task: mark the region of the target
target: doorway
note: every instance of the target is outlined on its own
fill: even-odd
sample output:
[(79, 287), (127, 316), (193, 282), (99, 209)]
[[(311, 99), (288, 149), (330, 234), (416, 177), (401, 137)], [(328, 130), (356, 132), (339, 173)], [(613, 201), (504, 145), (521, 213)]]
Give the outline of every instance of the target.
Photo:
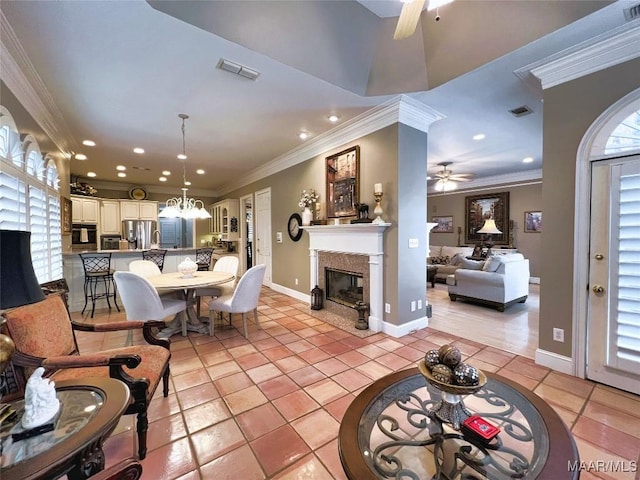
[(255, 265), (263, 264), (266, 266), (263, 284), (266, 286), (271, 286), (272, 278), (271, 236), (271, 203), (270, 188), (256, 192), (255, 197)]
[(253, 238), (254, 231), (253, 218), (253, 194), (240, 197), (240, 215), (240, 249), (239, 253), (240, 265), (240, 272), (243, 273), (254, 265)]

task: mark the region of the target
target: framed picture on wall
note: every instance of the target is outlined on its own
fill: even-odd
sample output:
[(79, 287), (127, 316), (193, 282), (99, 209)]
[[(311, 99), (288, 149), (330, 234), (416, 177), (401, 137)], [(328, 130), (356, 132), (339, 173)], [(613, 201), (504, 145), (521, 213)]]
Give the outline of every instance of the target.
[(499, 245), (507, 245), (509, 237), (509, 192), (501, 192), (489, 194), (470, 196), (466, 196), (465, 223), (466, 227), (465, 238), (466, 243), (478, 243), (485, 240), (485, 234), (477, 232), (483, 227), (486, 219), (490, 218), (494, 219), (496, 226), (502, 233), (500, 234), (492, 234), (492, 242)]
[(327, 218), (333, 218), (355, 216), (357, 215), (357, 205), (359, 202), (359, 164), (360, 150), (359, 146), (355, 146), (326, 158), (326, 198)]
[(430, 231), (433, 233), (453, 233), (453, 216), (432, 216), (432, 222), (438, 224)]
[(524, 233), (540, 233), (542, 230), (542, 211), (525, 211), (524, 214)]
[(72, 233), (72, 203), (70, 199), (65, 197), (61, 197), (61, 201), (62, 213), (61, 217), (62, 229), (62, 233)]

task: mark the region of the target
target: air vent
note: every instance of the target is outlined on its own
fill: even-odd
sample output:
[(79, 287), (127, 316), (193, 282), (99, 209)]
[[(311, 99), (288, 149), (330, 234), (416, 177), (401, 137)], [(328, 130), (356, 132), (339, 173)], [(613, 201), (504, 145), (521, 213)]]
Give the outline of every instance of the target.
[(533, 111), (533, 110), (524, 104), (523, 106), (517, 107), (513, 109), (509, 110), (509, 112), (513, 115), (517, 117), (519, 117), (527, 115), (534, 112)]
[(225, 59), (221, 58), (217, 65), (217, 67), (223, 70), (242, 76), (251, 80), (256, 80), (260, 73), (260, 72), (238, 64), (229, 61)]
[(151, 169), (146, 167), (134, 166), (132, 168), (137, 170), (150, 171)]
[(637, 4), (637, 5), (624, 9), (624, 14), (626, 21), (630, 21), (636, 19), (640, 17), (640, 4)]

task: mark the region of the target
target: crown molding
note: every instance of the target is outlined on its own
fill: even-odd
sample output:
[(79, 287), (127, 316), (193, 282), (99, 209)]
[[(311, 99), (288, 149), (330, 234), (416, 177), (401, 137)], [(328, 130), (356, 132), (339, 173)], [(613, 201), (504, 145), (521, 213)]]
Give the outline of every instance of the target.
[(429, 124), (446, 117), (442, 113), (404, 94), (393, 98), (316, 137), (307, 143), (284, 154), (251, 171), (241, 179), (228, 185), (219, 192), (221, 196), (303, 162), (393, 124), (402, 123), (424, 132), (428, 132)]
[[(99, 191), (101, 189), (117, 191), (129, 191), (132, 187), (137, 186), (144, 188), (147, 192), (152, 193), (164, 194), (175, 197), (182, 195), (180, 187), (150, 185), (116, 182), (107, 180), (95, 181), (89, 178), (83, 177), (77, 177), (86, 183), (89, 183)], [(215, 191), (210, 190), (196, 189), (189, 188), (188, 193), (190, 197), (197, 196), (203, 196), (211, 198), (216, 198), (218, 196)]]
[(0, 10), (0, 46), (2, 50), (0, 57), (0, 70), (2, 79), (24, 107), (58, 148), (65, 158), (70, 159), (69, 152), (78, 150), (78, 145), (73, 141), (73, 137), (61, 112), (29, 58), (4, 14)]
[(427, 192), (429, 196), (441, 196), (473, 191), (474, 190), (482, 190), (513, 186), (521, 186), (527, 184), (533, 184), (542, 182), (542, 169), (534, 169), (521, 172), (478, 178), (464, 184), (464, 188), (458, 188), (452, 191), (446, 192), (438, 192), (430, 185)]
[(634, 20), (548, 57), (517, 69), (513, 73), (526, 83), (538, 89), (542, 88), (544, 90), (633, 59), (640, 56), (640, 20)]

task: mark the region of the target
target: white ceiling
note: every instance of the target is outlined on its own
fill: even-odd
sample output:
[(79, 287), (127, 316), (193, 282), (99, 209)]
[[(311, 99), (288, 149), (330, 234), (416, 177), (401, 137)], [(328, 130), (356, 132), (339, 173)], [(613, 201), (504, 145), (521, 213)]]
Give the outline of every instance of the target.
[[(70, 136), (65, 139), (70, 150), (88, 155), (87, 161), (71, 160), (71, 174), (84, 176), (90, 169), (98, 174), (96, 180), (117, 181), (115, 165), (128, 166), (126, 183), (157, 187), (161, 170), (171, 170), (168, 186), (178, 188), (182, 182), (182, 164), (175, 158), (182, 148), (179, 113), (191, 115), (186, 124), (187, 177), (196, 192), (212, 192), (242, 178), (257, 167), (305, 143), (297, 137), (303, 129), (311, 134), (310, 140), (336, 127), (326, 117), (336, 113), (340, 124), (404, 92), (447, 116), (432, 125), (429, 134), (429, 173), (437, 172), (440, 161), (451, 161), (454, 173), (474, 172), (477, 178), (542, 168), (542, 114), (541, 91), (526, 84), (512, 72), (624, 23), (620, 5), (601, 2), (540, 2), (458, 1), (439, 10), (443, 20), (437, 22), (425, 11), (415, 36), (404, 44), (392, 41), (396, 18), (385, 18), (385, 8), (398, 2), (344, 1), (273, 2), (153, 1), (2, 1), (0, 8), (16, 38), (50, 94)], [(221, 57), (261, 72), (255, 82), (215, 68)], [(515, 119), (507, 110), (527, 104), (534, 114)], [(82, 139), (94, 139), (96, 148), (81, 146)], [(486, 133), (483, 142), (470, 139), (475, 133)], [(133, 147), (144, 147), (145, 155), (133, 154)], [(535, 159), (530, 165), (521, 162), (528, 155)], [(193, 172), (200, 167), (207, 172), (201, 177)]]

